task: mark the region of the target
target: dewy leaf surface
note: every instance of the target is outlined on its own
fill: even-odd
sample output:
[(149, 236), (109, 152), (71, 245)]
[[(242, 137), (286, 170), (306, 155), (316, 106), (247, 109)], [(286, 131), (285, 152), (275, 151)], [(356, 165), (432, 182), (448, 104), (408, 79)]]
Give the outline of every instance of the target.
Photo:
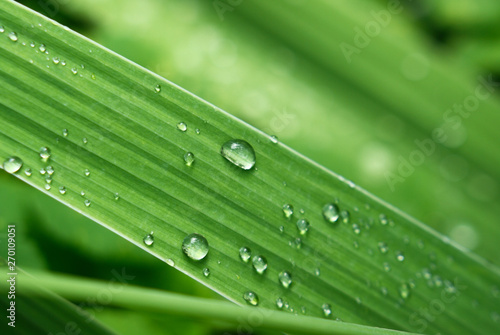
[[(24, 162), (16, 176), (104, 226), (237, 303), (245, 305), (244, 294), (250, 290), (257, 295), (259, 307), (276, 308), (276, 299), (283, 299), (283, 310), (324, 318), (323, 304), (331, 305), (329, 318), (367, 325), (422, 333), (463, 334), (491, 334), (498, 330), (498, 269), (454, 245), (423, 225), (367, 193), (359, 187), (327, 170), (201, 99), (71, 31), (11, 1), (2, 1), (0, 5), (0, 24), (5, 29), (0, 35), (0, 157), (2, 162), (14, 155)], [(220, 156), (222, 143), (240, 138), (254, 147), (256, 166), (246, 171)], [(181, 246), (186, 236), (193, 233), (202, 234), (209, 243), (209, 254), (200, 261), (193, 261), (183, 254)], [(339, 207), (339, 218), (334, 223), (326, 221), (322, 212), (326, 203)], [(239, 256), (240, 247), (249, 247), (261, 274)], [(286, 270), (293, 280), (287, 289), (279, 282), (279, 274)], [(296, 222), (303, 219), (310, 223), (306, 233), (300, 235)], [(294, 213), (287, 220), (282, 209), (285, 204), (293, 205)], [(50, 148), (50, 156), (45, 163), (40, 157), (41, 147)], [(142, 241), (153, 231), (154, 243), (148, 246)], [(190, 151), (195, 160), (188, 166), (184, 158)], [(210, 276), (204, 276), (204, 268), (210, 269)], [(301, 221), (301, 231), (308, 225)]]

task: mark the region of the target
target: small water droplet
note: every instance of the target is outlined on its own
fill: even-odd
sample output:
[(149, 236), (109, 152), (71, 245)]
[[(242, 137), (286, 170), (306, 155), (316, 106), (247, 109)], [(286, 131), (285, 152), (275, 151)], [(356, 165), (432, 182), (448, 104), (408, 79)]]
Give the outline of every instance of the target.
[(328, 318), (328, 316), (329, 318), (332, 314), (331, 306), (330, 305), (325, 303), (325, 304), (322, 305), (323, 315)]
[(45, 180), (47, 184), (51, 184), (52, 183), (52, 179), (50, 175), (47, 175), (46, 179)]
[(72, 67), (74, 68), (71, 68), (71, 72), (75, 75), (78, 73), (78, 69), (76, 67)]
[(399, 291), (401, 298), (403, 298), (405, 300), (409, 297), (410, 293), (410, 289), (408, 285), (409, 284), (404, 283), (399, 287)]
[(195, 157), (193, 153), (189, 152), (187, 152), (184, 156), (184, 160), (186, 165), (191, 167), (195, 160)]
[(63, 129), (62, 133), (64, 137), (66, 137), (70, 134), (69, 133), (68, 129)]
[(26, 176), (29, 177), (32, 175), (32, 170), (29, 168), (28, 168), (24, 171)]
[(254, 256), (252, 259), (252, 264), (254, 268), (258, 274), (263, 274), (266, 270), (268, 265), (267, 262), (266, 258), (263, 256)]
[(82, 140), (83, 144), (87, 144), (88, 143), (88, 139), (86, 137), (82, 138)]
[(306, 314), (306, 307), (305, 306), (301, 306), (301, 312), (302, 314)]
[(361, 232), (361, 230), (358, 224), (353, 224), (352, 226), (353, 232), (357, 235), (359, 235)]
[(81, 191), (80, 194), (83, 198), (85, 195), (85, 191)]
[(308, 230), (310, 225), (308, 221), (305, 219), (299, 219), (296, 224), (300, 234), (303, 235), (305, 235), (306, 234)]
[(235, 165), (245, 170), (249, 170), (255, 165), (256, 159), (255, 153), (253, 147), (247, 142), (243, 140), (238, 139), (234, 139), (224, 143), (221, 148), (220, 152), (222, 156)]
[(85, 206), (88, 207), (91, 205), (91, 201), (87, 199), (84, 201)]
[(5, 30), (3, 26), (0, 26), (0, 33), (4, 33)]
[(380, 214), (379, 216), (379, 220), (382, 225), (387, 225), (389, 221), (388, 220), (387, 216), (384, 214)]
[(16, 32), (10, 32), (8, 35), (8, 37), (11, 41), (16, 42), (18, 41), (18, 37)]
[(50, 183), (46, 183), (44, 186), (47, 191), (48, 191), (52, 188), (51, 187)]
[(85, 169), (84, 172), (84, 174), (86, 177), (90, 176), (90, 170), (89, 169)]
[(209, 250), (209, 246), (208, 242), (205, 237), (197, 233), (193, 233), (185, 237), (182, 244), (182, 249), (185, 254), (190, 258), (194, 260), (200, 260), (204, 258), (208, 254)]
[(346, 210), (342, 210), (340, 213), (340, 217), (342, 222), (345, 223), (349, 223), (350, 219), (350, 213)]
[(209, 277), (210, 275), (210, 269), (208, 268), (204, 268), (202, 272), (205, 277)]
[(327, 222), (331, 223), (336, 223), (339, 217), (339, 210), (338, 206), (332, 203), (324, 205), (322, 212), (324, 218)]
[(276, 305), (278, 309), (282, 309), (284, 307), (284, 303), (282, 298), (280, 296), (278, 299), (277, 297), (276, 304)]
[(35, 47), (35, 43), (33, 42), (31, 42), (30, 45), (30, 47), (34, 48)]
[(320, 276), (321, 274), (320, 268), (316, 268), (314, 272), (316, 276)]
[(156, 85), (154, 89), (155, 93), (159, 93), (161, 90), (161, 85), (157, 84), (159, 85)]
[(23, 162), (19, 157), (13, 156), (8, 158), (3, 162), (3, 169), (8, 173), (13, 174), (20, 170), (23, 166)]
[(396, 254), (396, 258), (399, 262), (403, 262), (405, 260), (405, 256), (404, 256), (403, 252), (399, 251)]
[(57, 57), (53, 57), (53, 59), (52, 59), (54, 64), (56, 64), (56, 65), (60, 63), (60, 59)]
[(195, 131), (195, 132), (198, 136), (201, 132), (199, 128), (196, 128)]
[(292, 205), (290, 204), (287, 204), (283, 205), (283, 212), (286, 218), (290, 218), (293, 214), (294, 213), (294, 209)]
[(46, 46), (43, 44), (42, 43), (39, 47), (40, 52), (44, 53), (46, 50)]
[(387, 296), (388, 292), (388, 289), (385, 287), (381, 287), (381, 291), (382, 295)]
[(91, 75), (91, 79), (94, 80), (96, 80), (96, 76), (93, 72)]
[(143, 239), (143, 243), (148, 246), (149, 246), (153, 245), (154, 241), (154, 239), (153, 232), (150, 232), (150, 233), (146, 235)]
[(291, 286), (292, 282), (292, 277), (290, 273), (286, 271), (283, 271), (279, 273), (278, 277), (281, 284), (284, 288), (288, 288)]
[(66, 188), (64, 186), (60, 186), (62, 187), (59, 187), (59, 193), (63, 195), (66, 194)]
[(179, 122), (177, 125), (177, 129), (183, 132), (187, 131), (187, 127), (186, 123), (183, 122)]
[(51, 156), (51, 152), (50, 148), (46, 147), (41, 147), (39, 151), (39, 155), (42, 160), (42, 161), (47, 162), (48, 160)]
[(114, 200), (116, 200), (116, 201), (120, 199), (120, 197), (119, 193), (115, 193), (114, 196)]
[(280, 233), (284, 233), (285, 229), (286, 228), (282, 225), (278, 227), (280, 228), (279, 229)]
[(243, 297), (246, 302), (251, 305), (256, 306), (257, 306), (259, 302), (258, 297), (256, 293), (252, 291), (248, 291), (244, 293)]
[(384, 264), (383, 262), (383, 267), (386, 272), (387, 272), (391, 271), (391, 267), (389, 263), (385, 262)]
[(306, 211), (302, 208), (299, 210), (300, 214), (304, 214), (305, 212)]
[(46, 172), (45, 168), (41, 168), (39, 171), (41, 175), (45, 175), (46, 173)]
[(356, 297), (355, 300), (357, 304), (361, 305), (362, 303), (362, 301), (360, 297)]
[(54, 173), (55, 172), (52, 166), (47, 166), (45, 169), (48, 175), (52, 176)]
[(166, 259), (167, 266), (168, 265), (172, 267), (176, 266), (175, 265), (175, 262), (171, 259), (170, 258)]
[(386, 244), (387, 243), (381, 242), (379, 242), (378, 245), (378, 247), (380, 251), (382, 254), (386, 254), (388, 252), (388, 248)]
[(245, 262), (248, 262), (250, 260), (251, 256), (251, 250), (249, 248), (245, 247), (241, 247), (239, 250), (239, 254), (241, 259)]
[(273, 144), (277, 144), (279, 141), (277, 136), (276, 135), (272, 135), (271, 137), (270, 135), (270, 140)]

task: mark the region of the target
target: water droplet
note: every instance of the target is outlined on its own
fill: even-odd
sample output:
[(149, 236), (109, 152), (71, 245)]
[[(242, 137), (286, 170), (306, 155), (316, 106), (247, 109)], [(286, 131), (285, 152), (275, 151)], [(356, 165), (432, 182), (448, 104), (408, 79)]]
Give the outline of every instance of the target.
[(277, 144), (279, 141), (277, 136), (276, 135), (272, 135), (271, 137), (270, 135), (270, 139), (273, 144)]
[(362, 303), (362, 301), (360, 297), (356, 297), (355, 300), (357, 304), (361, 305)]
[(0, 33), (4, 33), (5, 30), (3, 26), (0, 26)]
[(184, 155), (184, 160), (186, 165), (189, 166), (190, 166), (194, 163), (195, 159), (194, 153), (188, 152)]
[(53, 63), (57, 65), (58, 63), (59, 65), (60, 59), (58, 57), (53, 57)]
[(308, 221), (305, 219), (299, 219), (296, 224), (300, 234), (303, 235), (305, 235), (306, 234), (308, 230), (310, 225)]
[(403, 298), (405, 300), (409, 297), (410, 293), (410, 289), (408, 285), (409, 284), (404, 283), (399, 287), (399, 291), (401, 298)]
[(195, 132), (198, 136), (201, 132), (199, 128), (196, 128), (195, 131)]
[(304, 214), (305, 212), (306, 211), (302, 208), (299, 210), (300, 214)]
[(159, 93), (161, 90), (161, 85), (157, 84), (159, 85), (156, 85), (154, 89), (155, 93)]
[(172, 267), (176, 266), (175, 265), (175, 262), (171, 259), (170, 258), (166, 259), (167, 266), (168, 265)]
[(391, 267), (389, 263), (385, 262), (383, 265), (384, 270), (387, 272), (389, 272), (391, 269)]
[(87, 199), (84, 201), (85, 206), (88, 207), (91, 205), (91, 201)]
[(153, 245), (154, 241), (154, 239), (153, 232), (150, 232), (150, 233), (146, 235), (143, 239), (143, 243), (148, 246), (149, 246)]
[(302, 245), (302, 239), (299, 237), (297, 237), (294, 242), (295, 247), (296, 249), (300, 249)]
[(353, 224), (352, 226), (353, 232), (357, 235), (359, 235), (361, 232), (361, 230), (358, 224)]
[(25, 171), (25, 175), (29, 177), (32, 175), (32, 170), (29, 168), (28, 167)]
[(342, 210), (340, 213), (340, 217), (342, 222), (345, 223), (349, 223), (350, 219), (350, 213), (346, 210)]
[(382, 295), (387, 296), (388, 292), (388, 289), (385, 287), (381, 287), (381, 291)]
[(39, 155), (42, 160), (42, 161), (46, 162), (51, 156), (51, 152), (50, 148), (46, 147), (41, 147), (39, 151)]
[(330, 223), (334, 223), (338, 220), (339, 216), (339, 210), (338, 206), (332, 203), (324, 205), (322, 212), (324, 217), (326, 221)]
[(187, 129), (187, 125), (183, 122), (179, 122), (177, 125), (177, 129), (183, 132), (185, 132)]
[(331, 316), (332, 312), (331, 307), (330, 305), (325, 303), (325, 304), (322, 305), (323, 315), (328, 318), (329, 317)]
[(388, 248), (386, 244), (387, 243), (381, 242), (379, 242), (378, 245), (378, 247), (380, 251), (382, 254), (386, 254), (388, 252)]
[(87, 144), (88, 143), (88, 139), (86, 137), (82, 138), (82, 140), (83, 144)]
[(387, 225), (389, 221), (388, 220), (386, 215), (384, 214), (380, 214), (379, 216), (379, 220), (382, 225)]
[(293, 215), (294, 211), (293, 206), (290, 204), (286, 204), (284, 205), (283, 206), (283, 212), (286, 218), (290, 218)]
[(209, 277), (210, 275), (210, 269), (208, 268), (204, 268), (202, 272), (205, 277)]
[(89, 169), (85, 169), (84, 172), (84, 174), (86, 177), (90, 176), (90, 170)]
[(85, 195), (85, 191), (81, 191), (80, 194), (83, 198)]
[(40, 52), (44, 53), (46, 50), (46, 46), (43, 44), (42, 43), (39, 47)]
[(114, 196), (114, 200), (116, 200), (116, 201), (120, 199), (120, 197), (119, 193), (115, 193)]
[(33, 42), (31, 42), (30, 45), (30, 47), (34, 48), (35, 47), (35, 43)]
[(279, 229), (280, 233), (284, 233), (285, 229), (286, 228), (282, 225), (278, 227), (280, 228)]
[(50, 183), (46, 183), (44, 186), (47, 191), (48, 191), (52, 188), (51, 187)]
[(64, 186), (60, 186), (62, 187), (59, 187), (59, 193), (63, 195), (66, 194), (66, 188)]
[(256, 306), (257, 306), (259, 301), (256, 293), (252, 291), (248, 291), (244, 293), (243, 297), (246, 302), (251, 305)]
[(52, 166), (47, 166), (45, 169), (47, 174), (51, 176), (52, 175), (53, 175), (55, 171), (54, 170)]
[(268, 266), (266, 258), (262, 256), (254, 256), (252, 259), (252, 264), (257, 273), (262, 274), (264, 273)]
[(13, 156), (8, 158), (3, 162), (3, 169), (8, 173), (13, 174), (20, 170), (21, 169), (23, 165), (23, 161), (18, 157)]
[(71, 72), (75, 75), (78, 73), (78, 69), (76, 67), (72, 67), (74, 68), (71, 68)]
[(316, 276), (320, 276), (321, 274), (320, 268), (316, 268), (314, 271), (314, 273)]
[(284, 288), (289, 288), (292, 283), (292, 278), (290, 273), (286, 271), (283, 271), (279, 273), (278, 277), (281, 284)]
[(182, 244), (182, 249), (185, 254), (190, 258), (194, 260), (200, 260), (204, 258), (208, 254), (209, 250), (209, 246), (208, 242), (205, 237), (197, 233), (193, 233), (185, 237)]
[(251, 257), (251, 250), (249, 248), (245, 247), (241, 247), (239, 251), (240, 258), (245, 262), (248, 262)]
[(278, 309), (282, 309), (284, 305), (283, 299), (280, 297), (278, 299), (277, 297), (276, 303), (276, 307), (277, 305)]
[(62, 133), (64, 137), (66, 137), (70, 134), (69, 133), (68, 129), (63, 129)]
[(404, 256), (403, 252), (399, 251), (396, 254), (396, 258), (399, 262), (403, 262), (405, 260), (405, 256)]
[(8, 37), (11, 41), (16, 42), (17, 42), (18, 38), (17, 33), (13, 32), (10, 32), (8, 35)]
[(220, 152), (222, 156), (235, 165), (245, 170), (249, 170), (255, 165), (256, 159), (255, 153), (253, 148), (247, 141), (237, 139), (233, 139), (224, 143), (221, 148)]
[(302, 314), (306, 314), (306, 307), (305, 306), (301, 306), (301, 312)]

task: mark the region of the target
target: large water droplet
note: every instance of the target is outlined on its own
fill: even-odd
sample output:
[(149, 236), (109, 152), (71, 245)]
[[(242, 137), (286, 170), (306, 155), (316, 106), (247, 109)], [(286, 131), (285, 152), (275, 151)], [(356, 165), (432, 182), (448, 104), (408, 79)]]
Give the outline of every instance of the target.
[(296, 224), (300, 234), (303, 235), (305, 235), (306, 234), (308, 230), (310, 225), (308, 221), (305, 219), (299, 219)]
[(16, 42), (18, 39), (17, 33), (15, 32), (10, 32), (8, 35), (8, 37), (11, 41)]
[(290, 273), (286, 271), (283, 271), (279, 273), (279, 280), (281, 284), (284, 288), (289, 288), (292, 283), (292, 278)]
[(42, 160), (42, 161), (47, 162), (51, 155), (51, 151), (50, 148), (46, 147), (41, 147), (39, 151), (39, 155)]
[(246, 302), (251, 305), (256, 306), (257, 306), (259, 302), (258, 297), (256, 293), (252, 291), (248, 291), (244, 293), (243, 297)]
[(331, 223), (335, 223), (338, 220), (339, 216), (339, 210), (338, 206), (332, 203), (324, 205), (322, 213), (323, 213), (323, 216), (327, 222)]
[(183, 132), (185, 132), (187, 129), (187, 125), (183, 122), (179, 122), (177, 125), (177, 129)]
[(149, 246), (153, 245), (154, 241), (154, 239), (153, 232), (152, 232), (148, 234), (144, 237), (143, 241), (145, 245)]
[(190, 166), (194, 163), (195, 159), (194, 153), (188, 152), (184, 155), (184, 160), (186, 165), (189, 166)]
[(287, 204), (283, 205), (283, 212), (286, 218), (290, 218), (293, 214), (294, 213), (294, 209), (292, 205), (290, 204)]
[(262, 274), (264, 273), (268, 266), (267, 261), (264, 256), (254, 256), (252, 260), (252, 264), (257, 273)]
[(239, 251), (240, 258), (245, 262), (248, 262), (251, 257), (251, 250), (249, 248), (245, 247), (241, 247)]
[(229, 161), (235, 165), (245, 170), (249, 170), (255, 165), (256, 159), (255, 153), (253, 148), (247, 141), (237, 139), (233, 139), (224, 143), (221, 148), (221, 155)]
[(3, 162), (3, 167), (5, 171), (11, 174), (15, 173), (20, 170), (23, 165), (23, 161), (18, 157), (13, 156), (8, 158)]
[(193, 233), (185, 237), (182, 244), (182, 249), (185, 254), (190, 258), (194, 260), (200, 260), (204, 258), (208, 254), (209, 250), (209, 246), (208, 242), (205, 237), (197, 233)]
[(327, 317), (331, 316), (332, 312), (331, 307), (330, 305), (325, 303), (325, 304), (322, 305), (322, 310), (325, 317)]

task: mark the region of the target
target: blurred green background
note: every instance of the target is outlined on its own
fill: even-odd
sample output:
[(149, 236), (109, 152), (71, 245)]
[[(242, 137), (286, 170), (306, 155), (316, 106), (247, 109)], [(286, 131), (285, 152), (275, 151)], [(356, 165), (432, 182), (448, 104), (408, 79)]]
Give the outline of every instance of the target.
[[(277, 135), (282, 142), (406, 212), (495, 264), (499, 265), (497, 241), (500, 237), (499, 217), (500, 147), (500, 86), (495, 86), (500, 80), (500, 3), (496, 0), (321, 1), (179, 0), (26, 0), (21, 2), (151, 70), (271, 135)], [(18, 265), (28, 269), (46, 269), (106, 280), (112, 279), (112, 270), (126, 269), (127, 274), (135, 276), (134, 284), (208, 297), (216, 297), (212, 292), (96, 224), (0, 171), (0, 227), (16, 222), (18, 230)], [(226, 325), (201, 323), (175, 317), (153, 317), (111, 308), (86, 305), (86, 309), (95, 310), (97, 318), (122, 334), (237, 334)], [(428, 153), (416, 142), (427, 144)], [(484, 87), (484, 80), (492, 84)]]

